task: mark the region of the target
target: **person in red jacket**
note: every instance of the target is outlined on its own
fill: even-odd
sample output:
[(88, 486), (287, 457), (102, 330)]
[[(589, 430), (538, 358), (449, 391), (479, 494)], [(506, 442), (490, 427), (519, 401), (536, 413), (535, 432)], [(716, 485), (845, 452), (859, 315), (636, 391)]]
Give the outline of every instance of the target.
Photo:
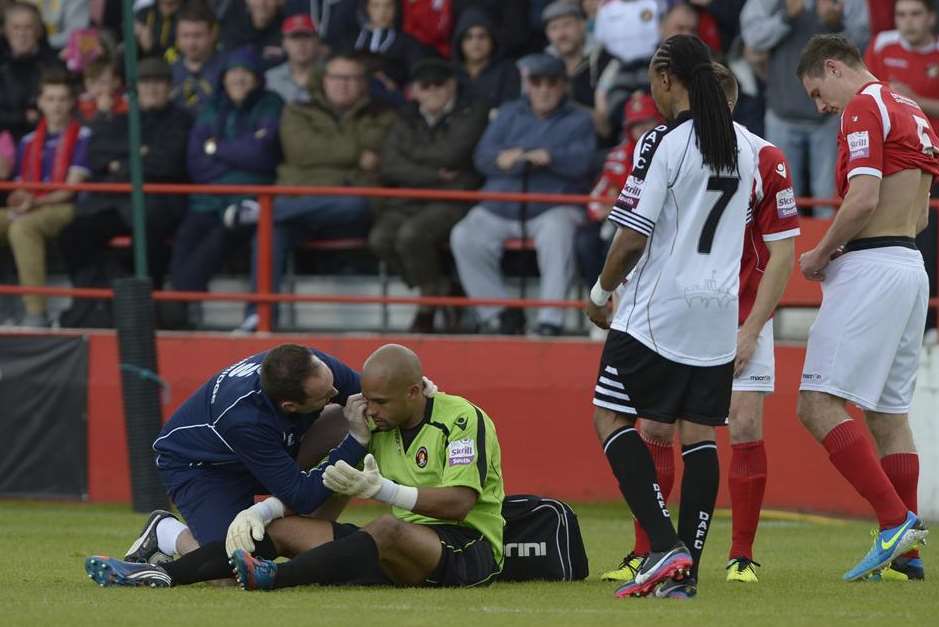
[(576, 235), (575, 250), (578, 267), (585, 285), (592, 285), (600, 272), (615, 229), (606, 219), (632, 168), (633, 152), (640, 137), (662, 120), (651, 96), (637, 90), (624, 105), (624, 126), (623, 141), (608, 153), (602, 172), (591, 193), (593, 200), (588, 207), (588, 223), (580, 227)]

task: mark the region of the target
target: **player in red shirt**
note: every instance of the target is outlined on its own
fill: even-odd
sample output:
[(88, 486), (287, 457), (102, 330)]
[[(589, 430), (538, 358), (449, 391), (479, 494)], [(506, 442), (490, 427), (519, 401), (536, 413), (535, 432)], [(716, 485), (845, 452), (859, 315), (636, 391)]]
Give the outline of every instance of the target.
[(593, 200), (588, 206), (588, 223), (579, 228), (575, 240), (575, 251), (579, 270), (585, 285), (592, 286), (601, 271), (615, 228), (606, 218), (624, 185), (632, 168), (632, 156), (639, 138), (662, 120), (650, 95), (637, 91), (624, 105), (624, 140), (608, 153), (600, 176), (591, 193)]
[[(844, 36), (816, 35), (804, 48), (797, 71), (806, 91), (821, 113), (841, 113), (836, 180), (843, 201), (829, 230), (815, 248), (800, 257), (801, 272), (809, 279), (822, 282), (823, 301), (809, 337), (799, 399), (799, 417), (812, 435), (824, 445), (834, 466), (871, 505), (878, 516), (880, 532), (868, 554), (843, 577), (855, 581), (889, 567), (911, 578), (923, 577), (922, 563), (914, 550), (928, 533), (915, 513), (919, 463), (908, 421), (919, 360), (928, 303), (928, 282), (922, 258), (912, 238), (927, 225), (929, 193), (934, 175), (939, 175), (939, 141), (920, 107), (911, 99), (892, 91), (866, 68), (857, 49)], [(852, 419), (844, 407), (849, 401), (862, 409), (881, 458), (879, 462), (859, 422)]]
[(929, 119), (934, 129), (939, 128), (939, 40), (933, 31), (936, 24), (936, 14), (931, 0), (897, 0), (894, 14), (896, 29), (882, 32), (872, 41), (865, 55), (865, 62), (869, 70), (879, 79), (890, 84), (892, 91), (916, 100)]
[[(794, 196), (790, 167), (781, 150), (763, 139), (747, 131), (747, 136), (759, 156), (759, 168), (751, 200), (752, 216), (747, 225), (740, 271), (738, 339), (733, 390), (729, 420), (732, 454), (729, 481), (732, 505), (732, 541), (727, 568), (727, 581), (757, 583), (753, 559), (753, 543), (758, 525), (767, 475), (766, 453), (762, 435), (763, 398), (774, 390), (775, 369), (772, 317), (790, 276), (795, 256), (794, 238), (799, 234), (798, 212)], [(674, 460), (672, 446), (674, 428), (670, 425), (642, 420), (640, 430), (652, 454), (663, 496), (667, 501), (674, 479)], [(649, 551), (648, 537), (636, 521), (635, 525), (636, 545), (619, 569), (602, 575), (604, 579), (629, 580), (634, 576), (634, 570)], [(732, 110), (738, 98), (738, 84), (732, 73), (722, 65), (715, 64), (715, 71)]]

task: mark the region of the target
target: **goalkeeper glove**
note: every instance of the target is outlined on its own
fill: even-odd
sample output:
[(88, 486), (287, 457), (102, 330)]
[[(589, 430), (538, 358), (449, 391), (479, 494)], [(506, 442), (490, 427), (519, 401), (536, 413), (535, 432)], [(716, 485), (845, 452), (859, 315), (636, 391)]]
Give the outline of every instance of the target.
[(275, 519), (283, 517), (285, 512), (285, 508), (282, 502), (275, 497), (271, 497), (240, 512), (234, 519), (228, 529), (225, 542), (226, 553), (230, 556), (239, 548), (251, 554), (255, 548), (255, 541), (259, 541), (264, 537), (266, 526)]
[(342, 460), (333, 465), (328, 466), (323, 473), (323, 482), (326, 487), (335, 493), (362, 498), (371, 498), (407, 510), (413, 510), (417, 501), (418, 489), (414, 487), (401, 485), (385, 478), (380, 474), (376, 460), (372, 454), (367, 454), (364, 460), (363, 470), (358, 470)]

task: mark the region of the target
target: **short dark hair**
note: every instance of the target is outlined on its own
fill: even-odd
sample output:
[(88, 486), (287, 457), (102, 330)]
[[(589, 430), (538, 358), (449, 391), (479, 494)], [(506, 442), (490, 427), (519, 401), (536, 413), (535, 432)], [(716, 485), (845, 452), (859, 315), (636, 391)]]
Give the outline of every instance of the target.
[(814, 35), (803, 50), (796, 72), (797, 76), (801, 79), (806, 76), (819, 77), (824, 74), (824, 65), (826, 60), (838, 60), (851, 67), (858, 68), (865, 67), (861, 54), (857, 47), (843, 35), (835, 34)]
[(64, 68), (56, 66), (52, 66), (42, 69), (40, 76), (38, 93), (42, 93), (43, 89), (48, 86), (63, 86), (67, 88), (70, 94), (74, 97), (74, 83), (72, 78)]
[(728, 99), (734, 102), (738, 101), (739, 93), (739, 88), (737, 79), (731, 70), (723, 64), (713, 61), (712, 65), (715, 75), (722, 90)]
[(367, 53), (350, 49), (342, 49), (332, 52), (327, 56), (324, 62), (324, 66), (329, 64), (334, 61), (341, 60), (356, 63), (362, 66), (363, 70), (367, 70), (369, 63), (369, 59), (370, 55)]
[(182, 6), (176, 16), (177, 23), (184, 21), (205, 23), (210, 29), (216, 24), (217, 20), (215, 12), (204, 2), (200, 0), (191, 0)]
[(305, 347), (294, 344), (284, 344), (271, 349), (263, 360), (260, 372), (261, 388), (265, 395), (276, 403), (291, 401), (297, 403), (303, 403), (309, 398), (303, 385), (310, 376), (316, 374), (319, 368), (319, 364), (313, 362), (311, 351)]

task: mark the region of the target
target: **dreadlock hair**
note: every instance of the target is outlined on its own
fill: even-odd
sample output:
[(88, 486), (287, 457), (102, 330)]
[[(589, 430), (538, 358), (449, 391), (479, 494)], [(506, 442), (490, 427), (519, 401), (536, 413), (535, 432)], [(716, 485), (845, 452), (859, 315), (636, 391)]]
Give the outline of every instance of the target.
[(710, 49), (697, 37), (692, 35), (675, 35), (666, 40), (657, 50), (652, 60), (654, 70), (668, 73), (687, 88), (697, 145), (703, 156), (704, 164), (719, 172), (736, 172), (738, 163), (736, 135), (726, 97), (713, 68)]

